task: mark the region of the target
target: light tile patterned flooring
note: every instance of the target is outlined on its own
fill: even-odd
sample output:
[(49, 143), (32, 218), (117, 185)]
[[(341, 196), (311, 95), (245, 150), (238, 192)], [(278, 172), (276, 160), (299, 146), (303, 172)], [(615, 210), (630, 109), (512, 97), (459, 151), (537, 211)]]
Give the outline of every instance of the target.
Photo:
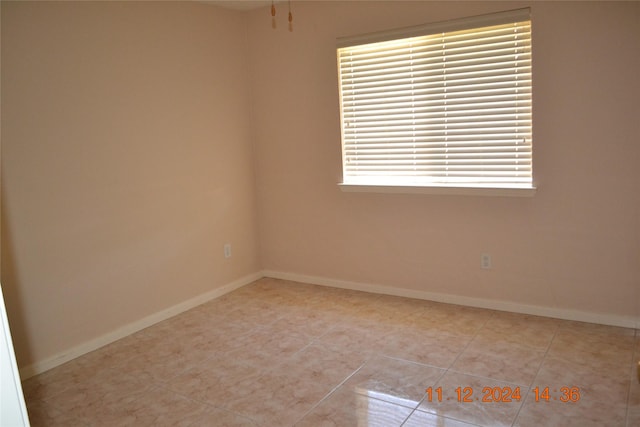
[[(640, 426), (640, 389), (632, 361), (640, 358), (640, 331), (635, 330), (479, 309), (267, 279), (263, 279), (23, 382), (32, 426), (402, 426), (520, 426)], [(574, 402), (561, 402), (563, 386)], [(494, 402), (481, 402), (483, 397), (495, 397)], [(549, 401), (543, 399), (548, 386)], [(533, 388), (538, 387), (538, 402)], [(520, 399), (512, 393), (519, 389)]]

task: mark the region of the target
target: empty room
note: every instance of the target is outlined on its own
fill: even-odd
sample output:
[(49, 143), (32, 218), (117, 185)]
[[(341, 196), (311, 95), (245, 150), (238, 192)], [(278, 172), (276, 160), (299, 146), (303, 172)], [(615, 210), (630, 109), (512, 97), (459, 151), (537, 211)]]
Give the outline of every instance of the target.
[(1, 426), (432, 426), (469, 427), (640, 426), (640, 15), (639, 1), (4, 1), (0, 1), (1, 257), (3, 348)]

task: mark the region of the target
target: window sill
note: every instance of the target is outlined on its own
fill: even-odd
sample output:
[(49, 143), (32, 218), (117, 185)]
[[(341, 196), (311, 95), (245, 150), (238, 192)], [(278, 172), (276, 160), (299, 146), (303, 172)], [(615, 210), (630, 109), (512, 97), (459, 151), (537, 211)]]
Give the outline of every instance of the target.
[(470, 196), (516, 197), (533, 197), (536, 191), (536, 187), (527, 187), (521, 188), (517, 187), (509, 188), (481, 187), (458, 187), (436, 186), (419, 186), (397, 185), (376, 185), (339, 183), (340, 191), (347, 192), (388, 193), (407, 194), (455, 195)]

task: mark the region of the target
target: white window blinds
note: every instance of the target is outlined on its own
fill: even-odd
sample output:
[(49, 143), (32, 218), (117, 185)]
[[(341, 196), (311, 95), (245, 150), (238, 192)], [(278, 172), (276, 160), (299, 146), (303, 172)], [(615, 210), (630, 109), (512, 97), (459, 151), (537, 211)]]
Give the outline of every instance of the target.
[(343, 175), (343, 184), (474, 187), (509, 188), (532, 188), (532, 129), (531, 26), (528, 9), (491, 15), (339, 40), (338, 57), (341, 104)]

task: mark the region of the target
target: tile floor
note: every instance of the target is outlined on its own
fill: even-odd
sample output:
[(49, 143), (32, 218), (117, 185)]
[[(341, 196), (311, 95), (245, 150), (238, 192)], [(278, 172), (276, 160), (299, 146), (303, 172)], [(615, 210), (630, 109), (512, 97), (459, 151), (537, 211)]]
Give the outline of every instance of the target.
[(521, 426), (640, 426), (640, 389), (632, 361), (640, 358), (640, 331), (479, 309), (267, 279), (263, 279), (23, 382), (32, 426), (412, 426)]

